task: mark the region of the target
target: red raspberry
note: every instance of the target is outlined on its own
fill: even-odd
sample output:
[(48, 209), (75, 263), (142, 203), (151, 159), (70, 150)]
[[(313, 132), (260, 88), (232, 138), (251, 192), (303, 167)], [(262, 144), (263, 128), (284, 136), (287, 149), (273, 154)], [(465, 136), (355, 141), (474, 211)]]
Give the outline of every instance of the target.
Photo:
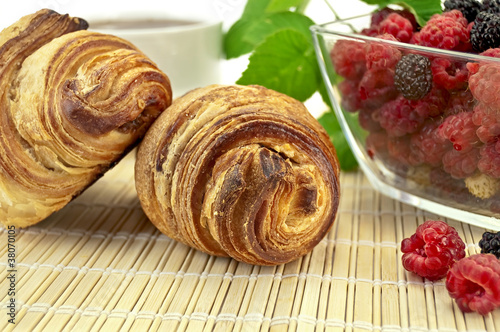
[(386, 155), (387, 151), (387, 144), (388, 138), (387, 134), (383, 131), (375, 131), (369, 133), (366, 139), (366, 147), (369, 157), (373, 159), (376, 155), (378, 156), (382, 156)]
[[(366, 65), (368, 69), (377, 68), (387, 68), (394, 69), (396, 65), (402, 56), (401, 52), (395, 47), (385, 43), (375, 42), (369, 42), (365, 45), (366, 53)], [(387, 40), (396, 41), (395, 37), (389, 34), (375, 36), (380, 39)]]
[[(479, 55), (491, 57), (500, 58), (500, 48), (491, 48), (483, 52), (479, 53)], [(481, 64), (476, 62), (469, 62), (471, 63), (467, 63), (467, 67), (470, 73), (473, 74), (477, 73)]]
[(340, 92), (341, 97), (341, 107), (346, 111), (351, 112), (355, 112), (362, 107), (362, 103), (359, 95), (358, 86), (359, 82), (356, 80), (350, 80), (346, 79), (338, 84), (338, 88)]
[(480, 148), (480, 158), (478, 162), (478, 169), (482, 172), (494, 178), (500, 178), (500, 140), (494, 143), (486, 144)]
[(387, 132), (389, 136), (397, 137), (416, 132), (422, 125), (425, 119), (419, 115), (418, 112), (414, 111), (414, 106), (410, 101), (402, 96), (399, 97), (385, 104), (374, 113), (374, 117)]
[(457, 10), (453, 10), (440, 14), (436, 14), (432, 16), (424, 27), (419, 32), (414, 34), (412, 39), (410, 42), (419, 45), (449, 50), (466, 51), (470, 50), (471, 46), (469, 40), (470, 35), (468, 30), (466, 21), (461, 12)]
[(439, 128), (439, 132), (442, 137), (448, 139), (453, 145), (453, 147), (456, 151), (465, 152), (469, 151), (479, 143), (479, 139), (476, 134), (477, 127), (472, 120), (474, 112), (462, 112), (446, 117)]
[(449, 97), (449, 93), (443, 89), (434, 87), (426, 96), (419, 100), (411, 101), (411, 103), (420, 117), (425, 118), (434, 117), (442, 114), (446, 108)]
[(396, 97), (398, 93), (394, 85), (394, 71), (386, 68), (374, 68), (366, 71), (359, 84), (359, 89), (360, 97), (363, 102), (364, 107), (373, 108), (377, 108)]
[(358, 116), (358, 120), (361, 127), (366, 130), (370, 132), (378, 131), (382, 129), (379, 123), (374, 120), (372, 114), (373, 116), (373, 111), (369, 109), (363, 108), (359, 110)]
[(443, 154), (451, 148), (451, 143), (439, 134), (439, 126), (441, 122), (438, 120), (432, 119), (428, 119), (419, 131), (411, 135), (411, 150), (416, 159), (433, 166), (441, 166)]
[(388, 151), (390, 156), (396, 160), (401, 164), (405, 166), (416, 166), (422, 163), (412, 154), (412, 150), (410, 148), (410, 138), (407, 136), (403, 136), (401, 137), (389, 137), (387, 144)]
[(479, 158), (479, 148), (474, 148), (467, 152), (459, 152), (454, 149), (447, 151), (443, 156), (442, 161), (443, 165), (443, 169), (453, 177), (458, 179), (462, 179), (472, 175), (476, 171)]
[(466, 19), (461, 11), (457, 10), (452, 10), (450, 11), (446, 11), (442, 13), (442, 16), (448, 17), (453, 19), (457, 21), (459, 23), (464, 26), (467, 26), (469, 23), (467, 19)]
[(366, 70), (365, 50), (364, 43), (350, 40), (339, 40), (334, 45), (330, 53), (330, 58), (331, 56), (333, 66), (337, 74), (345, 78), (355, 80), (361, 78)]
[(392, 13), (396, 13), (407, 19), (412, 23), (413, 29), (414, 30), (416, 30), (419, 26), (414, 15), (409, 11), (404, 9), (399, 10), (393, 9), (389, 7), (386, 7), (373, 13), (371, 17), (371, 27), (376, 27), (378, 28), (380, 24), (388, 15)]
[(413, 25), (409, 20), (402, 16), (397, 13), (391, 13), (379, 24), (379, 33), (383, 34), (386, 33), (393, 35), (395, 38), (401, 42), (408, 43), (413, 35)]
[(431, 64), (431, 68), (433, 75), (433, 79), (434, 83), (448, 90), (458, 90), (463, 89), (467, 87), (468, 71), (466, 67), (466, 63), (460, 62), (451, 61), (448, 59), (439, 57), (432, 60)]
[(416, 232), (409, 238), (404, 239), (401, 243), (401, 251), (404, 253), (402, 257), (402, 262), (405, 269), (415, 273), (432, 281), (440, 279), (444, 277), (455, 262), (465, 257), (465, 245), (454, 228), (442, 221), (438, 220), (429, 220), (417, 227)]
[(491, 48), (485, 51), (480, 53), (480, 55), (485, 56), (500, 58), (500, 48)]
[(449, 97), (447, 106), (444, 112), (444, 115), (447, 116), (455, 114), (462, 112), (468, 112), (472, 111), (475, 104), (475, 101), (469, 89), (465, 90), (457, 91), (452, 92)]
[(480, 102), (484, 103), (491, 108), (500, 109), (500, 64), (488, 63), (480, 64), (477, 66), (473, 66), (469, 63), (467, 66), (471, 74), (469, 77), (469, 87), (474, 97)]
[(482, 103), (480, 103), (474, 108), (472, 120), (476, 126), (478, 126), (476, 133), (481, 142), (486, 143), (490, 143), (498, 141), (500, 137), (500, 113), (488, 107)]
[(449, 271), (446, 280), (446, 287), (451, 297), (455, 299), (456, 303), (463, 312), (470, 312), (475, 311), (482, 315), (485, 315), (500, 306), (500, 261), (492, 254), (476, 254), (459, 260)]
[(447, 197), (451, 200), (458, 202), (465, 202), (469, 199), (470, 195), (469, 191), (465, 185), (464, 179), (457, 179), (452, 177), (447, 173), (440, 167), (436, 167), (431, 170), (430, 175), (430, 183), (432, 183), (434, 187), (430, 187), (431, 190), (437, 189), (440, 191), (435, 195), (439, 195), (442, 197)]
[(375, 37), (379, 35), (379, 31), (378, 26), (374, 27), (364, 28), (360, 31), (361, 36), (362, 35), (371, 37)]

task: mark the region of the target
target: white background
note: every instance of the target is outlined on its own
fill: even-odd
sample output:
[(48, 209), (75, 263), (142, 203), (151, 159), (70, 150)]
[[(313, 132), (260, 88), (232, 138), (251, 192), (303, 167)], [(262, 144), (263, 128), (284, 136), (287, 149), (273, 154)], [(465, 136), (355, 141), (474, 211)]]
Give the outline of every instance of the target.
[[(81, 17), (85, 19), (100, 18), (112, 19), (128, 13), (153, 12), (157, 15), (163, 12), (166, 16), (190, 19), (196, 19), (215, 20), (223, 22), (223, 30), (225, 31), (240, 17), (247, 0), (138, 0), (134, 1), (128, 0), (117, 1), (95, 0), (0, 0), (0, 30), (15, 22), (21, 17), (43, 8), (49, 8), (63, 14), (67, 13), (71, 16)], [(358, 0), (329, 0), (330, 4), (341, 18), (345, 18), (370, 12), (373, 8)], [(229, 61), (223, 60), (221, 68), (221, 83), (232, 84), (240, 77), (248, 62), (248, 55)], [(324, 0), (311, 0), (305, 14), (317, 23), (326, 23), (336, 18)], [(316, 115), (324, 110), (320, 97), (316, 95), (305, 104), (312, 113)]]
[[(177, 15), (203, 17), (222, 20), (226, 28), (240, 16), (247, 0), (138, 0), (134, 1), (128, 0), (117, 1), (95, 0), (0, 0), (0, 29), (11, 24), (22, 16), (43, 8), (49, 8), (64, 13), (84, 18), (95, 15), (112, 17), (122, 12), (150, 11), (170, 13)], [(340, 17), (344, 18), (368, 12), (372, 8), (358, 0), (329, 0), (330, 5), (335, 8)], [(317, 24), (332, 21), (334, 17), (324, 0), (311, 0), (306, 12)]]

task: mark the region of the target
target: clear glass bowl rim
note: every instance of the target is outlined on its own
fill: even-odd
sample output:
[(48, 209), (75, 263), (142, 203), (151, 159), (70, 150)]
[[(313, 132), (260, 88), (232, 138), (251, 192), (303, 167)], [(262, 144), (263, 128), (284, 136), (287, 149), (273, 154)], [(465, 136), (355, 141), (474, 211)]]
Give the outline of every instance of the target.
[[(348, 125), (342, 110), (335, 106), (334, 97), (329, 89), (326, 89), (334, 107), (334, 112), (339, 119), (341, 128), (356, 158), (361, 169), (373, 187), (382, 194), (399, 201), (444, 217), (446, 217), (484, 228), (494, 230), (500, 230), (500, 219), (493, 216), (482, 215), (452, 207), (446, 206), (442, 204), (406, 191), (393, 185), (386, 183), (376, 175), (365, 161), (363, 153)], [(365, 18), (371, 14), (372, 13), (337, 20), (321, 24), (316, 24), (309, 27), (312, 34), (316, 55), (320, 66), (323, 79), (327, 85), (331, 83), (325, 67), (323, 55), (320, 49), (318, 35), (319, 35), (361, 40), (365, 42), (373, 42), (390, 44), (401, 49), (411, 50), (429, 54), (458, 58), (463, 61), (472, 62), (470, 61), (494, 63), (500, 65), (500, 58), (495, 58), (477, 54), (446, 50), (411, 44), (395, 41), (386, 40), (374, 37), (366, 36), (355, 33), (348, 33), (332, 29), (333, 25), (345, 23), (358, 19)]]
[(331, 26), (349, 22), (358, 19), (369, 17), (370, 13), (347, 18), (310, 26), (310, 31), (314, 34), (319, 34), (344, 37), (345, 38), (362, 40), (368, 42), (374, 42), (390, 44), (396, 47), (405, 49), (412, 50), (444, 56), (459, 58), (465, 61), (475, 60), (476, 61), (496, 63), (500, 65), (500, 58), (487, 56), (471, 53), (448, 50), (440, 49), (424, 46), (382, 39), (378, 38), (354, 33), (355, 32), (350, 33), (334, 30)]

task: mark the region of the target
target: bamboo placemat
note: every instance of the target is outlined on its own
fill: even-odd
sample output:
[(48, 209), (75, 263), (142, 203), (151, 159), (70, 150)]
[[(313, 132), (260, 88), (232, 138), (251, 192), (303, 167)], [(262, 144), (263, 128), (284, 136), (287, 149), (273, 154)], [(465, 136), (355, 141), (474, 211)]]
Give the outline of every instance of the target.
[[(133, 178), (133, 155), (130, 155), (68, 206), (45, 221), (27, 229), (18, 231), (16, 236), (15, 297), (7, 295), (10, 283), (7, 251), (8, 232), (3, 228), (1, 238), (0, 281), (0, 331), (157, 331), (366, 331), (500, 331), (500, 309), (484, 317), (474, 313), (463, 314), (449, 297), (443, 280), (433, 283), (405, 271), (401, 265), (400, 240), (413, 234), (418, 224), (438, 217), (390, 199), (375, 192), (360, 171), (341, 174), (342, 196), (337, 220), (331, 232), (310, 254), (289, 264), (273, 267), (250, 266), (230, 259), (212, 257), (170, 240), (155, 229), (143, 214), (135, 192)], [(456, 228), (466, 243), (469, 255), (478, 252), (477, 244), (484, 230), (452, 220), (446, 220)], [(15, 298), (17, 310), (14, 324), (8, 323), (10, 298)]]

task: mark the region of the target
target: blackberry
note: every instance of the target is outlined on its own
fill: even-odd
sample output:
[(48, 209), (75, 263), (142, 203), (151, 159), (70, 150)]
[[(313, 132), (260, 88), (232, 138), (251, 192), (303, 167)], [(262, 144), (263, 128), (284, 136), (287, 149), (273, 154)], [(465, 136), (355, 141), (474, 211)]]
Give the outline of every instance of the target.
[(500, 46), (500, 15), (484, 12), (480, 12), (477, 16), (471, 29), (470, 34), (470, 39), (473, 49), (479, 53), (491, 48), (495, 48)]
[(410, 54), (403, 56), (396, 66), (394, 79), (394, 83), (397, 89), (406, 99), (413, 100), (418, 100), (422, 98), (431, 91), (433, 82), (433, 77), (430, 60), (424, 56), (416, 54)]
[(486, 12), (496, 14), (500, 14), (500, 0), (483, 0), (482, 5), (480, 9), (480, 12)]
[(479, 246), (481, 249), (481, 253), (489, 253), (493, 254), (498, 258), (500, 258), (500, 232), (492, 233), (494, 232), (487, 232), (483, 233), (482, 238), (479, 242)]
[(481, 8), (481, 3), (475, 0), (446, 0), (444, 3), (444, 11), (450, 11), (454, 9), (459, 10), (467, 20), (469, 22), (474, 21), (477, 15)]

